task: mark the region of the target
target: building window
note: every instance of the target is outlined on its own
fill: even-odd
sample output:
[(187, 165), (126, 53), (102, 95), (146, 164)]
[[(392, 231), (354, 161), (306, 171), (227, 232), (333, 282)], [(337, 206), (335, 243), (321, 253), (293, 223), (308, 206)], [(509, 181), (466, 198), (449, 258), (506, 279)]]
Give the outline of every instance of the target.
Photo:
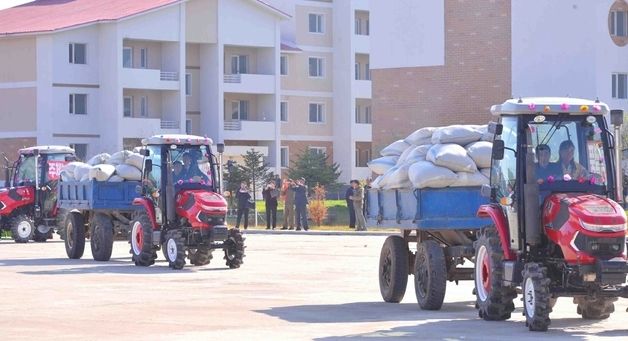
[(86, 115), (87, 113), (87, 95), (85, 94), (70, 94), (69, 97), (69, 112), (70, 114), (81, 115)]
[(140, 116), (144, 117), (148, 116), (148, 109), (147, 98), (146, 96), (142, 96), (140, 99)]
[(248, 101), (241, 100), (239, 101), (232, 101), (232, 119), (235, 120), (248, 120), (248, 111), (249, 105)]
[(367, 80), (371, 80), (370, 67), (370, 63), (366, 63), (365, 68), (365, 79)]
[(281, 147), (280, 150), (280, 166), (283, 168), (288, 168), (289, 166), (289, 151), (288, 147)]
[(126, 68), (132, 68), (133, 66), (133, 49), (130, 47), (124, 47), (123, 50), (123, 67)]
[(235, 55), (231, 57), (231, 73), (234, 74), (244, 74), (248, 73), (248, 56), (242, 55)]
[(86, 64), (86, 44), (74, 43), (70, 43), (69, 46), (69, 63), (76, 64)]
[(140, 51), (140, 68), (148, 68), (148, 63), (147, 48), (141, 48)]
[(619, 99), (624, 99), (628, 98), (628, 74), (624, 73), (613, 73), (612, 76), (612, 98)]
[(310, 103), (309, 106), (309, 122), (312, 123), (323, 123), (324, 121), (323, 104), (314, 103)]
[(313, 153), (318, 154), (326, 155), (326, 147), (308, 147), (308, 150)]
[(361, 19), (356, 17), (355, 20), (355, 34), (357, 35), (361, 35), (362, 33), (362, 28)]
[(312, 77), (322, 77), (324, 76), (323, 69), (323, 60), (322, 58), (314, 57), (309, 57), (309, 76)]
[(371, 157), (371, 151), (367, 149), (363, 150), (357, 149), (356, 147), (355, 156), (355, 166), (358, 167), (367, 167), (367, 163), (370, 161)]
[(624, 37), (628, 35), (628, 12), (622, 11), (612, 11), (610, 17), (611, 22), (610, 24), (611, 32), (611, 36)]
[(280, 120), (283, 122), (287, 122), (288, 120), (288, 102), (284, 101), (283, 100), (280, 104)]
[(124, 109), (123, 116), (126, 117), (132, 117), (133, 115), (133, 97), (129, 96), (125, 96), (123, 100), (124, 105)]
[(355, 122), (357, 123), (361, 123), (361, 108), (360, 106), (356, 104), (355, 107)]
[(288, 75), (288, 65), (287, 56), (281, 56), (280, 59), (280, 74), (283, 75)]
[(369, 36), (370, 34), (369, 19), (366, 19), (365, 22), (365, 35)]
[(371, 106), (367, 106), (366, 108), (365, 106), (365, 118), (364, 123), (371, 124), (372, 122), (371, 110)]
[(360, 64), (356, 62), (355, 65), (354, 72), (355, 70), (355, 80), (360, 80)]
[(186, 119), (186, 134), (190, 135), (191, 133), (192, 135), (192, 121), (190, 119)]
[(87, 144), (69, 144), (69, 147), (73, 149), (74, 149), (76, 157), (80, 160), (86, 160), (87, 152)]
[(189, 73), (185, 75), (185, 92), (186, 96), (191, 96), (192, 82), (192, 77)]
[(323, 33), (323, 15), (321, 14), (314, 14), (310, 13), (309, 16), (309, 32), (312, 33)]

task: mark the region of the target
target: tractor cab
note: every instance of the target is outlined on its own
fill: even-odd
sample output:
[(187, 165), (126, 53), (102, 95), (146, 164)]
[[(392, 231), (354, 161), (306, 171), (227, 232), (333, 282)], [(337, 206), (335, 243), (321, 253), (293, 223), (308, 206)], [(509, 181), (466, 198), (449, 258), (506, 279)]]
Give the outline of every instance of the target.
[(6, 189), (0, 191), (0, 217), (3, 221), (3, 226), (11, 229), (15, 241), (26, 242), (33, 238), (37, 241), (44, 241), (51, 237), (51, 231), (56, 224), (57, 211), (56, 206), (56, 187), (61, 169), (69, 162), (75, 160), (75, 154), (73, 149), (65, 146), (35, 146), (19, 150), (19, 158), (10, 166), (7, 158), (5, 156), (6, 166), (5, 171)]

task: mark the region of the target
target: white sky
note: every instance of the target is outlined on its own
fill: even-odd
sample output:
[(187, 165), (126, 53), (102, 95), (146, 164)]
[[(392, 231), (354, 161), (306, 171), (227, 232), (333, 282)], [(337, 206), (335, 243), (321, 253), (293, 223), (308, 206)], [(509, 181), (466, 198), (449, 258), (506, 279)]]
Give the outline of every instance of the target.
[(34, 0), (0, 0), (0, 10), (3, 9), (12, 7), (25, 3), (33, 1)]

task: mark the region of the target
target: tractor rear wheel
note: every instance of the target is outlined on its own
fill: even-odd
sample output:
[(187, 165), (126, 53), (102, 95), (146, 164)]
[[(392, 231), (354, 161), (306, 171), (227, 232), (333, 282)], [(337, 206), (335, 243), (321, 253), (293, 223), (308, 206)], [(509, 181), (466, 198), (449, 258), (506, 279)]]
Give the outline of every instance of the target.
[(418, 303), (423, 310), (439, 310), (442, 306), (445, 297), (447, 274), (447, 270), (445, 256), (443, 248), (434, 240), (427, 240), (418, 244), (416, 256), (414, 276), (415, 292)]
[(94, 260), (99, 261), (109, 261), (112, 253), (113, 241), (113, 223), (110, 216), (102, 213), (96, 213), (90, 222), (90, 226), (91, 236), (90, 241), (91, 249)]
[(185, 248), (185, 240), (183, 236), (181, 231), (174, 229), (167, 232), (165, 237), (165, 241), (162, 247), (169, 263), (170, 268), (177, 270), (179, 270), (183, 268), (185, 264), (186, 251)]
[(383, 245), (380, 253), (379, 268), (379, 285), (381, 295), (385, 302), (394, 303), (398, 303), (403, 299), (406, 290), (409, 273), (409, 260), (410, 252), (406, 241), (400, 235), (388, 236)]
[(190, 263), (196, 266), (201, 266), (209, 264), (212, 258), (212, 250), (206, 247), (200, 247), (196, 249), (188, 249), (188, 258), (190, 259)]
[(42, 242), (46, 242), (47, 240), (52, 238), (52, 227), (48, 227), (44, 225), (40, 225), (34, 229), (33, 236), (33, 240), (40, 243)]
[(71, 259), (80, 259), (84, 253), (85, 241), (85, 225), (83, 215), (78, 212), (71, 212), (66, 220), (65, 231), (66, 237), (64, 242), (67, 256)]
[(135, 212), (131, 224), (131, 234), (130, 239), (132, 258), (136, 266), (149, 266), (154, 264), (157, 257), (156, 248), (153, 244), (153, 235), (152, 224), (146, 212), (145, 211)]
[(11, 226), (12, 237), (16, 243), (27, 243), (33, 238), (35, 229), (36, 229), (34, 222), (28, 215), (21, 214), (11, 219), (10, 227)]
[(474, 278), (475, 286), (474, 292), (476, 296), (476, 306), (479, 316), (485, 320), (504, 320), (509, 319), (514, 308), (513, 300), (517, 296), (515, 288), (509, 287), (503, 285), (503, 275), (502, 262), (504, 257), (498, 233), (493, 225), (489, 225), (481, 230), (474, 244), (475, 250), (475, 274)]
[(549, 291), (550, 280), (547, 276), (547, 269), (541, 266), (537, 263), (526, 263), (522, 272), (523, 278), (523, 290), (524, 314), (526, 317), (526, 324), (530, 331), (547, 331), (551, 322), (549, 316), (552, 310), (551, 303), (551, 295)]
[(224, 250), (225, 254), (224, 259), (226, 260), (226, 264), (229, 268), (234, 269), (239, 268), (243, 263), (243, 259), (245, 256), (244, 252), (245, 248), (244, 243), (245, 238), (242, 235), (239, 229), (233, 228), (228, 231), (228, 237), (225, 242), (225, 246)]
[(585, 297), (576, 297), (573, 302), (577, 304), (577, 313), (585, 319), (596, 320), (601, 320), (609, 318), (610, 314), (614, 312), (614, 303), (618, 298), (602, 298), (588, 299)]

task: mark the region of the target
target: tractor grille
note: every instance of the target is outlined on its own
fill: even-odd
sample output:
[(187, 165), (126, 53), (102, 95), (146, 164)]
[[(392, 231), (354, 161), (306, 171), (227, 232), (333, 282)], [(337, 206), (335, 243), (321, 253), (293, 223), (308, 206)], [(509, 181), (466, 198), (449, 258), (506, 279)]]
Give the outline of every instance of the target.
[(200, 213), (198, 217), (201, 221), (206, 222), (210, 225), (214, 226), (215, 225), (220, 225), (224, 224), (225, 218), (224, 220), (224, 216), (220, 215), (210, 215), (206, 213)]
[(624, 237), (612, 238), (594, 238), (587, 236), (582, 233), (578, 233), (574, 243), (578, 249), (596, 257), (603, 259), (608, 259), (619, 256), (622, 254), (626, 246)]

